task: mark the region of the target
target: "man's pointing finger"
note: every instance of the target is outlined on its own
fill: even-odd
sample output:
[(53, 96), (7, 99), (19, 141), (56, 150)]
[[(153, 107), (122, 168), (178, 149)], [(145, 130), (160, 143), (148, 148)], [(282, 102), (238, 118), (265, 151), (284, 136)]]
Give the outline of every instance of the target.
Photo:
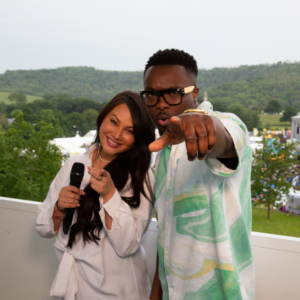
[(159, 151), (163, 149), (169, 145), (169, 134), (170, 133), (166, 132), (160, 138), (150, 144), (149, 147), (148, 147), (151, 152), (155, 152)]

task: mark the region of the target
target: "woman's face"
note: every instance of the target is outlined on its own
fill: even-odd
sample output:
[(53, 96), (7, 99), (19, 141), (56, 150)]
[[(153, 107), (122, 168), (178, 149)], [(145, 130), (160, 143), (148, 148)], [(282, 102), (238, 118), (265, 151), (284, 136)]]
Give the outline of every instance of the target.
[(102, 123), (99, 130), (99, 136), (102, 147), (101, 155), (105, 155), (113, 159), (117, 157), (121, 153), (126, 151), (132, 147), (135, 141), (133, 130), (133, 123), (130, 111), (126, 104), (120, 104), (115, 107), (107, 114)]

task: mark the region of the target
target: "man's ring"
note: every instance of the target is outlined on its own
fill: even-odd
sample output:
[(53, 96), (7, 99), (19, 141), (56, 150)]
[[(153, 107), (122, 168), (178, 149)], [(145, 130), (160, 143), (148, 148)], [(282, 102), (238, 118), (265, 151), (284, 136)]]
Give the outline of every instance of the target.
[(99, 181), (101, 181), (102, 177), (100, 174), (99, 178), (96, 179)]

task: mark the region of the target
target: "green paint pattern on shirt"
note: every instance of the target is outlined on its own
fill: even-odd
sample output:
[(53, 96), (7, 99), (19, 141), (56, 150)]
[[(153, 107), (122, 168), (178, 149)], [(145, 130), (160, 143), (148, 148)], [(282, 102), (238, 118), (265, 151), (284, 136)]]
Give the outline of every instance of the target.
[(176, 229), (179, 234), (183, 234), (191, 236), (196, 240), (203, 241), (209, 243), (219, 243), (225, 241), (228, 237), (226, 233), (226, 225), (222, 203), (222, 183), (217, 193), (214, 194), (210, 202), (210, 205), (203, 214), (199, 216), (183, 217), (178, 217), (176, 220)]
[(221, 270), (216, 268), (214, 270), (214, 276), (195, 293), (189, 292), (185, 295), (184, 300), (214, 300), (242, 300), (242, 299), (238, 282), (234, 272), (225, 270)]
[(240, 272), (253, 262), (252, 253), (251, 247), (249, 239), (249, 235), (247, 231), (247, 229), (244, 218), (242, 216), (231, 226), (230, 231), (230, 236), (232, 248), (234, 255), (235, 263), (239, 271)]
[(207, 208), (208, 206), (208, 200), (206, 196), (205, 195), (201, 195), (199, 196), (195, 195), (193, 196), (187, 197), (182, 199), (182, 200), (174, 202), (174, 216), (178, 216), (187, 213)]

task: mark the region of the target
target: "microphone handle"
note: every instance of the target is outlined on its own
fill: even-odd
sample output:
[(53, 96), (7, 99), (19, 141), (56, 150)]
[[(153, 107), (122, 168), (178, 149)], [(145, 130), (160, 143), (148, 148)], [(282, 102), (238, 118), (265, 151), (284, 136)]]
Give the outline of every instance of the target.
[[(74, 213), (75, 209), (76, 208), (67, 208), (66, 211), (65, 216), (63, 220), (63, 230), (64, 234), (68, 234), (69, 229), (72, 223)], [(70, 181), (70, 185), (75, 186), (75, 187), (80, 188), (81, 180), (80, 182), (76, 181)]]

